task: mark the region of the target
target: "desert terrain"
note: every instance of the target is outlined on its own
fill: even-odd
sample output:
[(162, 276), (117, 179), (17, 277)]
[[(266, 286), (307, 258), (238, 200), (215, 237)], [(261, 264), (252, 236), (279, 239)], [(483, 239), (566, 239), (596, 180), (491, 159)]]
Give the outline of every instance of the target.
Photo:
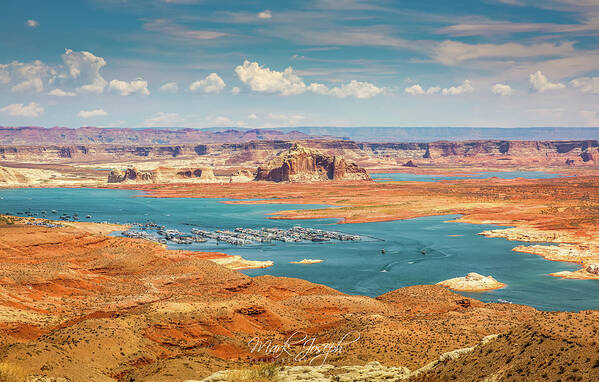
[[(0, 222), (0, 366), (12, 368), (30, 381), (227, 381), (266, 367), (285, 380), (465, 380), (591, 380), (599, 378), (599, 359), (593, 350), (599, 323), (596, 311), (570, 313), (542, 312), (529, 307), (506, 303), (485, 303), (457, 294), (440, 285), (413, 286), (391, 291), (375, 298), (347, 295), (325, 286), (298, 279), (268, 276), (250, 277), (236, 270), (269, 265), (226, 254), (168, 250), (165, 246), (139, 239), (107, 236), (109, 232), (126, 228), (98, 223), (52, 222), (55, 226), (31, 224), (41, 220), (3, 216)], [(413, 143), (360, 143), (335, 138), (292, 135), (252, 133), (242, 138), (234, 132), (209, 137), (213, 143), (189, 144), (185, 133), (176, 144), (141, 134), (139, 146), (113, 140), (97, 143), (99, 132), (78, 131), (66, 141), (58, 131), (51, 134), (45, 146), (33, 145), (22, 136), (38, 131), (30, 129), (15, 135), (12, 141), (0, 140), (0, 187), (89, 187), (143, 190), (143, 197), (229, 198), (225, 203), (268, 203), (325, 204), (326, 208), (282, 211), (270, 219), (338, 218), (340, 223), (385, 221), (437, 215), (459, 215), (458, 222), (506, 226), (479, 234), (532, 244), (514, 246), (514, 251), (540, 255), (549, 260), (580, 263), (579, 271), (553, 273), (553, 277), (599, 279), (599, 170), (597, 141), (546, 142), (492, 141)], [(373, 182), (371, 175), (392, 172), (445, 175), (514, 170), (544, 171), (565, 175), (554, 179), (456, 179), (431, 182)], [(469, 275), (444, 284), (461, 291), (482, 291), (506, 286), (498, 280)], [(306, 340), (323, 345), (306, 357)], [(317, 256), (294, 266), (308, 268), (321, 261)], [(304, 339), (286, 347), (282, 344), (300, 334)], [(322, 351), (341, 341), (325, 358)], [(233, 134), (237, 142), (226, 141)]]
[[(318, 353), (291, 364), (311, 366), (334, 365), (324, 369), (303, 368), (300, 374), (323, 372), (331, 378), (346, 366), (352, 366), (350, 375), (370, 376), (385, 372), (418, 380), (448, 379), (467, 370), (470, 375), (494, 376), (501, 380), (514, 380), (518, 376), (577, 376), (584, 371), (586, 376), (599, 376), (599, 360), (592, 346), (599, 323), (596, 312), (564, 313), (539, 312), (532, 308), (512, 304), (484, 303), (457, 295), (439, 286), (413, 286), (393, 291), (375, 298), (345, 295), (330, 288), (301, 280), (266, 276), (252, 278), (205, 259), (201, 254), (165, 250), (162, 246), (136, 239), (108, 237), (76, 227), (51, 228), (13, 223), (5, 219), (0, 228), (0, 287), (2, 292), (0, 302), (0, 363), (14, 366), (29, 376), (66, 377), (73, 381), (167, 381), (200, 380), (220, 370), (233, 370), (276, 361), (280, 352), (271, 353), (253, 348), (257, 338), (283, 344), (295, 331), (323, 343), (338, 341), (348, 333), (358, 333), (342, 352), (332, 352), (324, 361)], [(483, 364), (503, 363), (500, 368), (480, 369), (465, 361), (473, 357)], [(295, 356), (306, 349), (299, 341), (287, 351)], [(526, 363), (522, 353), (537, 355), (538, 360)], [(554, 355), (553, 362), (537, 354)]]

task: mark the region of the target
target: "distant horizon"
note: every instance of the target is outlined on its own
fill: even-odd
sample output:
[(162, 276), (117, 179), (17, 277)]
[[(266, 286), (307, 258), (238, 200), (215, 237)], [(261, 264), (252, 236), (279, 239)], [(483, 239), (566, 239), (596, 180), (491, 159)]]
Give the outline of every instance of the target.
[[(280, 139), (299, 139), (303, 137), (330, 138), (360, 142), (417, 142), (422, 143), (438, 141), (466, 141), (489, 140), (524, 141), (538, 141), (599, 140), (599, 127), (534, 127), (512, 128), (477, 127), (433, 127), (366, 126), (356, 127), (305, 126), (262, 128), (219, 127), (209, 128), (169, 128), (141, 127), (137, 128), (115, 127), (108, 128), (89, 126), (83, 126), (78, 128), (58, 127), (20, 126), (22, 127), (0, 127), (0, 132), (5, 131), (3, 143), (9, 144), (16, 141), (25, 142), (35, 139), (44, 140), (44, 131), (73, 131), (73, 137), (62, 137), (48, 134), (46, 138), (51, 139), (55, 142), (98, 142), (109, 143), (128, 135), (131, 142), (148, 141), (149, 137), (158, 142), (169, 144), (181, 140), (185, 132), (189, 132), (188, 140), (198, 143), (205, 141), (209, 142), (227, 133), (233, 134), (231, 141), (253, 139), (265, 140)], [(96, 135), (92, 133), (86, 135), (86, 129), (105, 131)], [(36, 130), (40, 133), (29, 135), (25, 132)], [(246, 134), (256, 134), (255, 138)], [(108, 134), (109, 130), (117, 134)], [(177, 137), (178, 131), (183, 133)], [(17, 133), (22, 130), (23, 134)], [(298, 136), (293, 134), (303, 134)]]

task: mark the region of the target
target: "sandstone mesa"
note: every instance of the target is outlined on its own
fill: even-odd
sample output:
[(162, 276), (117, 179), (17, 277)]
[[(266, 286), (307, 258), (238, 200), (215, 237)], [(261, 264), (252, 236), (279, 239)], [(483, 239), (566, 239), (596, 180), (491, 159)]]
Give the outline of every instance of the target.
[(503, 283), (499, 282), (491, 276), (483, 276), (474, 272), (472, 272), (463, 277), (458, 277), (442, 281), (436, 284), (456, 291), (473, 292), (480, 292), (490, 290), (499, 289), (507, 286)]

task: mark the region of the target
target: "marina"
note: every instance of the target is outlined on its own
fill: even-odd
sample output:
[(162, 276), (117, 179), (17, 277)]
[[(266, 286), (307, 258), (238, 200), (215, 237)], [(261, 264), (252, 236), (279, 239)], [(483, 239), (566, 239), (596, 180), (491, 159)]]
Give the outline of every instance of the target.
[(168, 229), (164, 226), (153, 223), (134, 223), (129, 230), (121, 232), (122, 237), (139, 238), (165, 244), (170, 243), (186, 245), (197, 243), (205, 243), (210, 240), (238, 246), (262, 244), (269, 244), (277, 241), (284, 243), (345, 241), (359, 241), (363, 239), (358, 235), (354, 235), (333, 231), (297, 226), (287, 229), (262, 227), (258, 229), (238, 227), (233, 230), (219, 229), (213, 231), (197, 228), (191, 229), (191, 235), (175, 229)]

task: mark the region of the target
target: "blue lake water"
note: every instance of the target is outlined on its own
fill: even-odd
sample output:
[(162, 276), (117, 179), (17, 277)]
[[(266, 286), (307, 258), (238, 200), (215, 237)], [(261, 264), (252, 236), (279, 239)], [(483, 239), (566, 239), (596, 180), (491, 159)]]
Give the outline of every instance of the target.
[(378, 182), (401, 181), (409, 181), (432, 182), (442, 180), (471, 179), (485, 179), (493, 177), (504, 179), (526, 178), (529, 179), (544, 179), (560, 177), (562, 176), (559, 174), (549, 173), (537, 171), (508, 171), (504, 172), (483, 172), (467, 175), (445, 176), (402, 173), (383, 173), (371, 174), (371, 177)]
[[(512, 248), (523, 243), (476, 235), (481, 231), (498, 227), (487, 225), (474, 225), (463, 223), (445, 223), (456, 216), (438, 216), (399, 221), (352, 224), (338, 224), (332, 219), (296, 220), (274, 220), (266, 218), (268, 214), (282, 210), (321, 208), (325, 206), (282, 204), (247, 205), (223, 204), (224, 199), (156, 198), (136, 197), (139, 192), (125, 190), (73, 189), (0, 189), (0, 213), (39, 213), (46, 209), (49, 218), (56, 217), (63, 213), (78, 213), (82, 220), (129, 223), (150, 221), (189, 233), (191, 228), (220, 229), (274, 227), (287, 228), (297, 225), (362, 235), (365, 239), (359, 242), (291, 243), (258, 244), (240, 247), (212, 242), (189, 245), (174, 245), (170, 247), (211, 251), (219, 251), (253, 260), (272, 260), (276, 264), (271, 268), (243, 271), (249, 275), (270, 275), (300, 278), (327, 285), (346, 293), (374, 296), (409, 285), (428, 284), (474, 272), (492, 276), (509, 285), (504, 289), (466, 295), (488, 302), (504, 300), (547, 310), (599, 309), (599, 282), (590, 280), (564, 280), (546, 275), (551, 272), (579, 269), (575, 264), (545, 261), (541, 256), (512, 252)], [(323, 263), (307, 265), (289, 264), (305, 258), (324, 259)], [(58, 212), (54, 215), (49, 212), (54, 209)], [(89, 214), (91, 219), (83, 218)]]

